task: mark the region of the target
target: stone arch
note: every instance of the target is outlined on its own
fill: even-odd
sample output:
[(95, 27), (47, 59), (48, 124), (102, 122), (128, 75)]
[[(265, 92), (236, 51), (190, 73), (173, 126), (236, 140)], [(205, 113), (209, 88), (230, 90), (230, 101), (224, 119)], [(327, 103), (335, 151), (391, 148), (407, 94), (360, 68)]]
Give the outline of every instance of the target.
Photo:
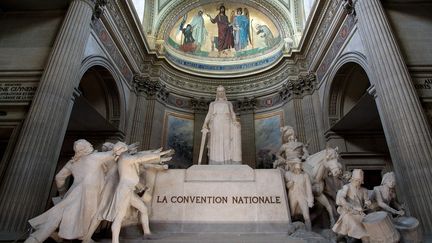
[(359, 53), (348, 53), (341, 56), (332, 67), (327, 76), (324, 97), (324, 104), (323, 109), (326, 134), (325, 134), (327, 142), (335, 146), (339, 146), (342, 163), (346, 171), (356, 168), (362, 168), (365, 172), (365, 187), (369, 189), (380, 184), (382, 174), (392, 168), (392, 164), (388, 147), (386, 140), (384, 131), (375, 96), (373, 91), (374, 77), (364, 55)]
[(125, 132), (126, 126), (126, 114), (127, 108), (126, 93), (125, 91), (127, 82), (126, 82), (119, 71), (106, 58), (99, 56), (90, 56), (83, 61), (79, 76), (80, 84), (83, 78), (90, 73), (93, 73), (101, 81), (100, 86), (103, 90), (105, 97), (107, 111), (106, 119), (118, 128), (120, 131)]
[(323, 104), (324, 116), (324, 124), (327, 131), (328, 129), (343, 116), (343, 101), (344, 91), (346, 90), (348, 83), (346, 79), (350, 79), (349, 73), (347, 74), (348, 76), (342, 74), (342, 72), (361, 72), (365, 75), (369, 84), (372, 84), (372, 73), (365, 57), (362, 53), (355, 52), (351, 53), (347, 53), (340, 57), (338, 61), (333, 66), (329, 72), (325, 81), (325, 87)]

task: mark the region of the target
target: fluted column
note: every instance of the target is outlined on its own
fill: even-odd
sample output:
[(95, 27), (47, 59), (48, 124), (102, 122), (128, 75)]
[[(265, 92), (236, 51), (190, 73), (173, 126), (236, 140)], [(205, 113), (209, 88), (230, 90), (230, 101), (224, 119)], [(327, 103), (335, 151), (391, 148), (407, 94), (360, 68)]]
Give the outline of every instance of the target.
[(136, 98), (136, 102), (134, 112), (132, 124), (132, 127), (130, 135), (130, 142), (132, 143), (139, 142), (139, 150), (143, 150), (144, 138), (144, 134), (146, 123), (145, 125), (146, 118), (145, 120), (148, 102), (146, 98), (145, 94), (141, 89), (140, 85), (136, 83), (135, 84)]
[(253, 168), (257, 168), (256, 159), (256, 155), (255, 132), (255, 112), (257, 101), (255, 98), (245, 98), (237, 102), (237, 109), (240, 113), (241, 134), (242, 152), (242, 164), (246, 164)]
[(407, 202), (412, 215), (419, 218), (426, 233), (432, 233), (432, 212), (429, 207), (432, 200), (432, 172), (431, 168), (432, 154), (432, 140), (431, 131), (409, 73), (382, 6), (379, 0), (360, 0), (355, 7), (358, 19), (359, 29), (368, 54), (368, 61), (375, 75), (371, 77), (377, 91), (379, 112), (382, 120), (394, 167), (397, 176), (398, 186), (403, 188), (403, 201)]
[(302, 101), (302, 105), (305, 127), (306, 125), (307, 129), (305, 129), (305, 135), (307, 140), (303, 141), (309, 144), (308, 149), (311, 154), (314, 153), (319, 152), (320, 148), (320, 143), (318, 135), (318, 131), (317, 122), (315, 117), (315, 113), (313, 105), (313, 100), (312, 95), (308, 94), (309, 95), (304, 96)]
[(153, 124), (154, 119), (155, 107), (157, 100), (164, 102), (168, 96), (168, 92), (166, 92), (165, 87), (159, 81), (155, 80), (151, 80), (149, 77), (136, 75), (134, 78), (134, 82), (137, 93), (137, 101), (134, 118), (135, 120), (133, 125), (135, 129), (131, 132), (131, 138), (136, 139), (135, 140), (140, 142), (140, 148), (145, 150), (151, 148)]
[(90, 34), (90, 26), (94, 5), (92, 1), (84, 0), (73, 0), (70, 5), (55, 42), (53, 48), (30, 109), (25, 120), (7, 170), (0, 186), (0, 232), (9, 232), (10, 238), (15, 233), (24, 232), (27, 220), (41, 213), (45, 208), (57, 163), (73, 104), (72, 98), (74, 89), (79, 83), (77, 79), (87, 40)]

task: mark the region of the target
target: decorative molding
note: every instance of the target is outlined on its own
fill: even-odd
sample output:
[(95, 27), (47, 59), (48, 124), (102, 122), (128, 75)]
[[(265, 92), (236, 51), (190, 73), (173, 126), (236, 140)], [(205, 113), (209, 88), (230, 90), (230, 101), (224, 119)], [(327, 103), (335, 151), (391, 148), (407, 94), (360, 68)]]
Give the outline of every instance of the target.
[(320, 82), (321, 81), (329, 69), (332, 63), (336, 58), (337, 55), (344, 44), (350, 35), (355, 26), (356, 22), (354, 18), (346, 18), (342, 25), (339, 29), (338, 32), (323, 59), (317, 70), (317, 78)]
[(165, 83), (171, 92), (180, 94), (188, 91), (193, 96), (198, 97), (203, 96), (209, 98), (213, 96), (218, 85), (222, 85), (226, 88), (227, 95), (234, 99), (241, 97), (255, 95), (265, 95), (277, 91), (284, 82), (290, 77), (296, 77), (299, 72), (299, 67), (288, 60), (285, 60), (270, 70), (264, 73), (256, 75), (239, 78), (235, 78), (222, 80), (218, 80), (193, 76), (179, 71), (162, 62), (161, 65), (146, 66), (147, 74), (149, 71), (152, 78), (159, 78), (160, 81)]
[(310, 47), (306, 56), (306, 62), (308, 65), (310, 70), (310, 65), (312, 64), (312, 60), (314, 59), (317, 54), (317, 50), (319, 49), (319, 46), (323, 44), (323, 41), (326, 34), (330, 29), (330, 26), (333, 21), (333, 20), (340, 5), (339, 1), (335, 0), (331, 0), (333, 1), (327, 1), (329, 2), (326, 8), (322, 10), (318, 19), (322, 19), (319, 24), (319, 26), (315, 36), (313, 37), (313, 41)]
[(156, 95), (157, 95), (157, 100), (162, 101), (160, 102), (166, 103), (168, 99), (170, 93), (167, 90), (165, 85), (161, 85), (161, 87), (159, 91)]
[(138, 42), (140, 42), (136, 40), (142, 37), (140, 36), (135, 38), (132, 32), (132, 28), (135, 28), (135, 26), (131, 26), (126, 19), (127, 16), (126, 11), (124, 6), (121, 6), (120, 2), (127, 4), (123, 1), (107, 1), (106, 7), (117, 27), (121, 35), (117, 38), (123, 38), (128, 50), (131, 55), (137, 66), (145, 62), (145, 56), (144, 52), (145, 46), (138, 46)]
[(133, 79), (133, 74), (129, 67), (123, 58), (122, 54), (121, 54), (112, 38), (106, 29), (103, 23), (99, 20), (95, 21), (93, 21), (92, 26), (97, 36), (102, 43), (109, 55), (113, 60), (115, 64), (120, 71), (123, 76), (129, 82)]

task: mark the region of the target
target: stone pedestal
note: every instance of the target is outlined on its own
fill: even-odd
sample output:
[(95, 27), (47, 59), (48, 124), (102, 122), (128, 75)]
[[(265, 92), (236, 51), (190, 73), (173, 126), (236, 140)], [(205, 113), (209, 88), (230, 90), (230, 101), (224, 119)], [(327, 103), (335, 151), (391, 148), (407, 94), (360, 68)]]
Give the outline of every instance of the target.
[(246, 165), (195, 165), (187, 169), (170, 170), (156, 174), (156, 179), (150, 221), (152, 231), (160, 233), (186, 233), (205, 232), (220, 233), (225, 232), (234, 233), (264, 233), (287, 232), (290, 221), (290, 217), (285, 186), (281, 171), (276, 169), (264, 170), (254, 170)]

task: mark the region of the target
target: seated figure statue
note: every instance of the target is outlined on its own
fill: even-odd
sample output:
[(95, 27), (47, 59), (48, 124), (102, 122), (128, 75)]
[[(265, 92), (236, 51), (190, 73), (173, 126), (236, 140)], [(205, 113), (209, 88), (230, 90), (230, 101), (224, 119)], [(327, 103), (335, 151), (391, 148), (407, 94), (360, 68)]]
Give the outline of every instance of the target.
[[(55, 178), (56, 184), (60, 194), (63, 198), (60, 202), (46, 212), (28, 221), (35, 230), (25, 242), (42, 242), (50, 236), (57, 228), (59, 229), (58, 236), (64, 239), (72, 240), (73, 239), (82, 239), (87, 232), (90, 225), (91, 219), (95, 216), (100, 198), (100, 194), (103, 187), (106, 169), (112, 167), (109, 164), (114, 162), (119, 155), (111, 151), (105, 152), (95, 152), (92, 145), (84, 139), (80, 139), (75, 142), (73, 147), (75, 154), (73, 158), (59, 171)], [(74, 180), (72, 185), (67, 192), (65, 187), (66, 177), (73, 176)]]
[(338, 212), (340, 216), (338, 220), (332, 228), (333, 231), (341, 235), (347, 235), (353, 238), (360, 239), (367, 242), (368, 240), (368, 235), (362, 221), (365, 216), (364, 210), (368, 208), (371, 203), (369, 200), (367, 189), (361, 187), (364, 177), (362, 169), (354, 169), (349, 184), (343, 186), (343, 188), (338, 191), (336, 198), (336, 203), (338, 206)]
[(405, 212), (402, 206), (398, 202), (396, 196), (396, 181), (395, 176), (393, 172), (389, 172), (385, 174), (384, 173), (381, 184), (382, 185), (374, 187), (373, 192), (371, 198), (372, 203), (371, 207), (370, 207), (372, 211), (376, 211), (383, 210), (393, 215), (404, 216)]

